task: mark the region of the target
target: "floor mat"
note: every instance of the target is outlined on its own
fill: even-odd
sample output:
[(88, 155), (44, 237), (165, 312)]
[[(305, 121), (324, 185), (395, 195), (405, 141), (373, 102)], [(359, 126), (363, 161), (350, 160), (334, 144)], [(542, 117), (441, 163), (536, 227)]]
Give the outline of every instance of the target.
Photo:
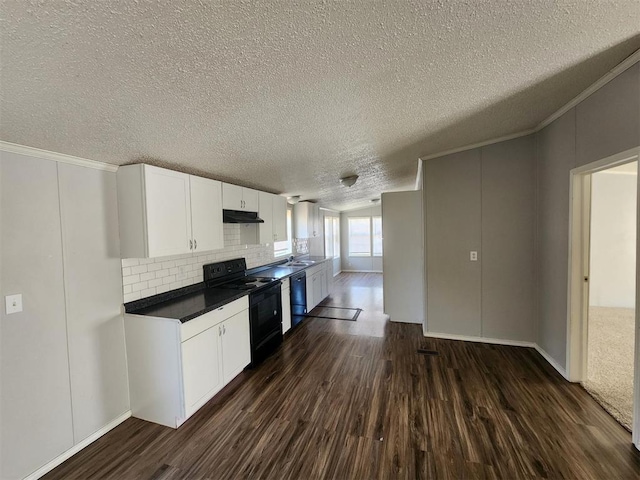
[(359, 315), (363, 310), (359, 308), (333, 307), (329, 306), (318, 306), (306, 315), (307, 317), (324, 318), (337, 320), (356, 321)]

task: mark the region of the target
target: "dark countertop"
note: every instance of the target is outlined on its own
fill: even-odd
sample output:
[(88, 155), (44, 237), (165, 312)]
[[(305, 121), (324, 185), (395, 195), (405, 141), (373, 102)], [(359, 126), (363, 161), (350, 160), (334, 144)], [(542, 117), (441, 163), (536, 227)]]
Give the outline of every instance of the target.
[[(178, 320), (183, 323), (206, 313), (249, 294), (250, 291), (219, 288), (206, 288), (203, 283), (190, 286), (125, 304), (125, 311), (130, 314), (151, 316)], [(270, 268), (258, 267), (249, 271), (249, 275), (257, 277), (272, 277), (280, 280), (303, 270), (313, 267), (315, 265), (303, 266), (286, 266), (277, 263), (265, 266)], [(296, 258), (296, 260), (303, 261), (307, 260), (322, 263), (331, 257), (313, 257), (305, 256)]]
[(131, 314), (177, 319), (183, 323), (220, 307), (249, 294), (247, 290), (238, 290), (215, 288), (206, 288), (199, 291), (167, 300), (157, 304), (127, 312)]
[(303, 266), (292, 266), (276, 265), (268, 269), (253, 273), (249, 274), (259, 278), (264, 277), (272, 277), (281, 280), (303, 270), (314, 267), (314, 266), (332, 258), (333, 257), (321, 257), (315, 256), (313, 257), (305, 256), (296, 258), (296, 261), (312, 261), (317, 262), (313, 265)]

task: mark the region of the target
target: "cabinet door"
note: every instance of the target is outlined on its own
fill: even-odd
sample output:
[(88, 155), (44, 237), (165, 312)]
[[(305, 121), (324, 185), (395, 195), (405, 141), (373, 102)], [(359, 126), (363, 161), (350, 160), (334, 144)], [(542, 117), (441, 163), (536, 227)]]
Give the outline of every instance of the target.
[(192, 221), (192, 233), (194, 244), (193, 251), (206, 251), (224, 248), (222, 213), (222, 189), (221, 182), (200, 177), (190, 176), (191, 219)]
[(323, 270), (323, 271), (319, 273), (320, 277), (321, 295), (320, 299), (324, 300), (327, 296), (328, 294), (327, 279), (326, 270)]
[(287, 240), (287, 198), (277, 195), (272, 196), (273, 210), (273, 232), (275, 241), (283, 241)]
[(243, 187), (225, 183), (222, 183), (222, 193), (223, 209), (234, 210), (242, 210), (243, 202)]
[(295, 238), (310, 238), (312, 235), (312, 228), (311, 222), (312, 220), (310, 216), (311, 210), (310, 206), (313, 205), (308, 202), (299, 202), (293, 206), (293, 214), (295, 233)]
[(306, 294), (307, 312), (311, 311), (315, 305), (314, 302), (314, 290), (313, 286), (314, 284), (313, 280), (313, 276), (307, 273), (306, 280)]
[(322, 282), (321, 273), (316, 273), (313, 277), (313, 287), (314, 307), (320, 303), (323, 299), (322, 294)]
[(286, 288), (281, 290), (282, 310), (282, 330), (283, 334), (287, 332), (291, 327), (291, 317), (290, 294), (290, 288)]
[(249, 311), (245, 310), (225, 320), (222, 324), (222, 362), (224, 383), (226, 384), (241, 372), (251, 361), (250, 342)]
[(214, 326), (182, 343), (182, 365), (184, 394), (186, 417), (191, 414), (218, 391), (223, 387), (223, 379), (220, 364), (220, 342), (221, 326)]
[(333, 269), (333, 259), (332, 259), (325, 262), (326, 267), (327, 287), (327, 297), (329, 294), (330, 296), (333, 291), (334, 280)]
[(191, 238), (191, 224), (189, 176), (182, 173), (145, 165), (144, 170), (145, 174), (146, 212), (148, 252), (148, 257), (156, 257), (190, 252), (189, 242)]
[(258, 212), (259, 204), (259, 191), (243, 187), (242, 197), (243, 201), (243, 210), (254, 212)]
[(259, 224), (259, 244), (270, 244), (274, 242), (273, 223), (273, 199), (274, 195), (264, 192), (259, 192), (259, 206), (258, 213), (260, 218), (264, 220), (264, 223)]

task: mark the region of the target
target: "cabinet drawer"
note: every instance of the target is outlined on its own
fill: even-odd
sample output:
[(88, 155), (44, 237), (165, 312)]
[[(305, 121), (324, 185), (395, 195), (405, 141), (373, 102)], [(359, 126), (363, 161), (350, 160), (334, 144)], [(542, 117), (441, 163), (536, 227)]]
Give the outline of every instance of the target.
[(306, 275), (308, 276), (312, 276), (317, 273), (324, 269), (324, 264), (320, 264), (318, 265), (314, 265), (314, 266), (307, 269), (306, 271)]
[(234, 315), (244, 310), (248, 309), (249, 305), (247, 296), (238, 299), (210, 312), (204, 314), (181, 325), (181, 340), (182, 342), (204, 331)]

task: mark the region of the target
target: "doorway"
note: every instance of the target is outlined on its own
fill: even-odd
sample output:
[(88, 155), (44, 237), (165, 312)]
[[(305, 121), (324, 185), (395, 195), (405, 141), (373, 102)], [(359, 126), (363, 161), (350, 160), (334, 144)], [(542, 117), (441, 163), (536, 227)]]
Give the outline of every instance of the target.
[(570, 228), (567, 372), (570, 381), (581, 383), (601, 405), (633, 434), (633, 442), (640, 450), (640, 360), (638, 328), (640, 324), (638, 312), (635, 307), (639, 284), (638, 279), (638, 183), (637, 166), (640, 149), (636, 148), (571, 171), (571, 199)]
[(591, 174), (591, 187), (589, 255), (589, 306), (587, 310), (587, 371), (582, 383), (584, 387), (604, 408), (626, 428), (631, 430), (633, 413), (633, 388), (635, 321), (635, 294), (637, 174), (637, 160)]

